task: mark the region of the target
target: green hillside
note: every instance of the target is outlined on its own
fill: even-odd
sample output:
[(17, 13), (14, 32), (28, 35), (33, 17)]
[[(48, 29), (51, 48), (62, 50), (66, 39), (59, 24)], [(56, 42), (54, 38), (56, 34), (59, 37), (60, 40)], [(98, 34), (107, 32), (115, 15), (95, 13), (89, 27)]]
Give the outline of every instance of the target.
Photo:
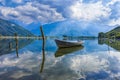
[(13, 33), (17, 33), (19, 36), (25, 36), (30, 35), (28, 36), (33, 36), (33, 34), (29, 31), (18, 25), (12, 22), (6, 20), (0, 19), (0, 35), (5, 36), (13, 36), (15, 34)]
[(98, 34), (98, 37), (101, 38), (113, 38), (120, 39), (120, 26), (119, 26), (115, 28), (110, 31), (105, 33), (101, 32)]

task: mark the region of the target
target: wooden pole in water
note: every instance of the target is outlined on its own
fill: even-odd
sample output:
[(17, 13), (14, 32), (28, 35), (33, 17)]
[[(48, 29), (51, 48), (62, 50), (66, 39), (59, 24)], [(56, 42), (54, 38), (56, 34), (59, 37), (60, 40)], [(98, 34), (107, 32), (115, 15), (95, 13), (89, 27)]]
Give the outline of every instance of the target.
[(42, 50), (44, 50), (45, 46), (44, 47), (45, 43), (45, 38), (42, 26), (40, 26), (40, 29), (42, 37), (43, 42), (42, 46)]
[(19, 57), (18, 52), (18, 44), (17, 33), (15, 33), (15, 37), (16, 47), (16, 53), (17, 57)]
[(40, 30), (42, 37), (43, 42), (42, 43), (42, 61), (41, 66), (40, 73), (42, 73), (44, 67), (45, 57), (45, 38), (42, 26), (40, 26)]

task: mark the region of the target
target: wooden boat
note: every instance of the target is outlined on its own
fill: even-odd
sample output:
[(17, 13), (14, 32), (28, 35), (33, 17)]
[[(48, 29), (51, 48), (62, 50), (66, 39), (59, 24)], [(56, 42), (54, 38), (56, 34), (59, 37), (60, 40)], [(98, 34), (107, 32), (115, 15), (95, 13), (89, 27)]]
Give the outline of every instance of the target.
[(56, 52), (55, 53), (55, 57), (59, 57), (67, 54), (70, 54), (83, 49), (85, 47), (81, 46), (76, 46), (78, 47), (74, 47), (64, 48), (58, 48)]
[(61, 48), (65, 48), (77, 46), (80, 46), (84, 43), (81, 41), (73, 41), (61, 40), (55, 39), (55, 41), (58, 47)]

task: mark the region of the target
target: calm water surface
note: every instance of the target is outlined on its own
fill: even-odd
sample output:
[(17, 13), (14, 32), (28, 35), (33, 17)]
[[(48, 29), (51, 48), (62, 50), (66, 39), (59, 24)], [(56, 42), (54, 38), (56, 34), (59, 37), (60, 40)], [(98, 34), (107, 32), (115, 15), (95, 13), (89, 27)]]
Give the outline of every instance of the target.
[(16, 47), (15, 43), (16, 44), (15, 40), (0, 40), (0, 80), (120, 80), (120, 51), (119, 53), (120, 48), (119, 41), (113, 43), (107, 44), (106, 44), (103, 42), (97, 40), (84, 40), (84, 43), (82, 47), (76, 47), (67, 49), (58, 49), (54, 41), (54, 39), (48, 39), (47, 41), (46, 39), (45, 50), (45, 54), (42, 53), (42, 40), (18, 40), (18, 46), (19, 50), (17, 55), (15, 46)]

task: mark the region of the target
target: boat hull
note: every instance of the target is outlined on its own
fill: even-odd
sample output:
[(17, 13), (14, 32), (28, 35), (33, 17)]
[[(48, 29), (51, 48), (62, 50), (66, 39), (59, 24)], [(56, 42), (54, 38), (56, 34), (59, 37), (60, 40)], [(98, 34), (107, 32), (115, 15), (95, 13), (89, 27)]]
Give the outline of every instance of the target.
[(72, 42), (61, 40), (59, 40), (55, 39), (55, 41), (58, 47), (61, 48), (65, 48), (77, 46), (82, 46), (83, 42), (82, 41), (76, 42)]

